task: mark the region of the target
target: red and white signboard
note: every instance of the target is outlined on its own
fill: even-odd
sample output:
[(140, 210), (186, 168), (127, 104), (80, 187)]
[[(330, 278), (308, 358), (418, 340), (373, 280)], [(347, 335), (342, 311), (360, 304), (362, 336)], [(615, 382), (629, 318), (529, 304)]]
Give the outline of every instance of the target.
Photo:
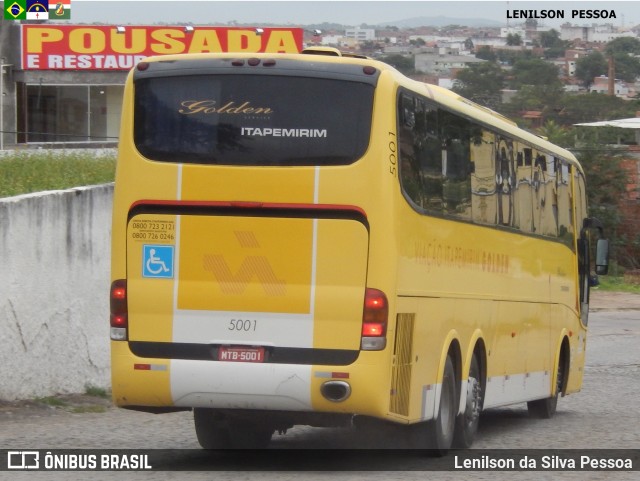
[(129, 70), (147, 56), (185, 53), (228, 52), (259, 53), (297, 53), (302, 50), (303, 30), (298, 28), (269, 28), (257, 29), (242, 27), (212, 27), (132, 26), (118, 27), (114, 26), (46, 25), (22, 25), (22, 69), (27, 70)]

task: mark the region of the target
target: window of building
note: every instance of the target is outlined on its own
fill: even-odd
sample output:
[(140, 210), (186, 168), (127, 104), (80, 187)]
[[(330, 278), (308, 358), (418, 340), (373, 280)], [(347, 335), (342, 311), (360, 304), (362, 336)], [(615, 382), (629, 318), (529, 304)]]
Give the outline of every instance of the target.
[(122, 98), (124, 86), (118, 85), (53, 85), (27, 84), (25, 93), (26, 113), (23, 122), (21, 139), (28, 143), (101, 142), (117, 142), (119, 128)]

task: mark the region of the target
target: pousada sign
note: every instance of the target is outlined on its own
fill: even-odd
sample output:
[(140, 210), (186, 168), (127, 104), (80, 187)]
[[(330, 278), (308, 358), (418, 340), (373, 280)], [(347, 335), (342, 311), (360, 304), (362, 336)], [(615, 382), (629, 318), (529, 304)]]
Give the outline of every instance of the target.
[(244, 27), (214, 27), (196, 26), (192, 28), (169, 26), (127, 26), (119, 28), (114, 26), (72, 25), (25, 25), (21, 25), (22, 66), (23, 70), (129, 70), (147, 56), (168, 54), (237, 52), (250, 53), (297, 53), (302, 50), (303, 30), (299, 28), (266, 28), (256, 29)]

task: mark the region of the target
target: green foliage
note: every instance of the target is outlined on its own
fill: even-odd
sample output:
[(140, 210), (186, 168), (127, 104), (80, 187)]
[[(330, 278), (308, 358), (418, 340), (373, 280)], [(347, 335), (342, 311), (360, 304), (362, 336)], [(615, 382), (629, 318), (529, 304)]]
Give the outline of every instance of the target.
[(564, 95), (561, 85), (557, 84), (551, 85), (526, 85), (521, 87), (516, 94), (508, 104), (503, 105), (503, 110), (506, 116), (510, 116), (520, 121), (520, 113), (523, 111), (538, 111), (542, 112), (543, 117), (553, 119), (557, 109)]
[(565, 51), (569, 46), (570, 42), (561, 39), (558, 30), (552, 29), (553, 30), (540, 32), (540, 46), (545, 49), (544, 52), (544, 57), (548, 59), (564, 57)]
[(621, 52), (613, 54), (615, 69), (615, 78), (621, 79), (626, 82), (635, 82), (637, 77), (640, 76), (640, 60), (626, 53)]
[(566, 48), (568, 43), (567, 41), (563, 41), (560, 37), (560, 33), (554, 29), (550, 29), (552, 30), (540, 32), (540, 46), (546, 49)]
[(48, 397), (44, 397), (36, 398), (35, 401), (42, 404), (53, 407), (64, 407), (68, 405), (68, 403), (62, 399), (58, 397), (54, 396), (46, 396)]
[(485, 62), (474, 64), (467, 68), (459, 71), (454, 84), (454, 91), (459, 94), (481, 105), (494, 109), (494, 110), (499, 106), (501, 98), (500, 91), (504, 82), (504, 74), (501, 68), (497, 64), (490, 62)]
[(522, 111), (540, 111), (545, 118), (553, 114), (565, 94), (555, 66), (541, 59), (527, 58), (519, 58), (513, 66), (511, 78), (511, 87), (517, 90), (516, 94), (508, 104), (503, 106), (504, 113), (517, 119)]
[(511, 34), (511, 33), (507, 35), (506, 42), (508, 46), (518, 46), (522, 45), (523, 41), (521, 36), (518, 34)]
[(586, 56), (581, 58), (576, 61), (576, 66), (575, 77), (579, 79), (582, 83), (587, 88), (592, 84), (595, 77), (607, 74), (608, 70), (608, 64), (606, 59), (601, 52), (596, 51)]
[(596, 51), (588, 55), (577, 60), (575, 77), (582, 81), (584, 87), (589, 87), (593, 82), (593, 78), (604, 75), (608, 75), (608, 68), (609, 58), (613, 56), (615, 68), (615, 77), (628, 82), (635, 82), (636, 78), (640, 75), (640, 61), (636, 56), (640, 54), (640, 39), (629, 37), (621, 37), (608, 43), (604, 54)]
[(607, 44), (605, 51), (609, 55), (618, 53), (631, 54), (640, 54), (640, 39), (633, 37), (620, 37), (613, 40)]
[(85, 394), (86, 394), (90, 396), (102, 398), (109, 398), (109, 394), (106, 389), (90, 385), (85, 386)]
[(571, 147), (573, 140), (573, 130), (560, 125), (553, 120), (548, 120), (542, 127), (538, 129), (538, 134), (544, 137), (551, 142), (557, 145), (565, 147)]
[(622, 159), (614, 150), (603, 149), (601, 144), (592, 143), (583, 146), (578, 151), (577, 155), (585, 171), (588, 190), (588, 200), (590, 205), (599, 210), (606, 208), (616, 208), (619, 200), (626, 193), (627, 173), (621, 165)]
[(615, 77), (623, 80), (627, 82), (635, 82), (636, 78), (640, 75), (640, 61), (637, 57), (640, 53), (640, 39), (631, 37), (620, 37), (608, 43), (605, 50), (607, 57), (613, 57), (615, 68)]
[(109, 155), (97, 157), (89, 151), (81, 153), (60, 153), (53, 150), (37, 154), (22, 152), (0, 159), (0, 197), (5, 197), (41, 191), (64, 189), (78, 186), (91, 185), (112, 182), (115, 176), (115, 168), (116, 160), (115, 155)]
[(476, 58), (489, 61), (494, 62), (498, 59), (498, 55), (488, 46), (482, 46), (477, 49), (475, 54)]
[(415, 69), (414, 56), (405, 56), (398, 54), (394, 54), (390, 55), (379, 57), (379, 60), (392, 66), (405, 75), (409, 76), (415, 73)]
[(587, 188), (587, 197), (589, 209), (589, 216), (595, 217), (602, 221), (603, 225), (611, 244), (611, 258), (621, 261), (624, 253), (626, 241), (619, 232), (619, 228), (623, 219), (619, 207), (619, 201), (626, 193), (627, 173), (621, 164), (622, 159), (615, 151), (604, 148), (602, 144), (591, 142), (584, 145), (576, 152), (585, 172)]
[(640, 294), (640, 285), (627, 283), (625, 282), (623, 277), (609, 276), (600, 276), (599, 279), (599, 284), (597, 289), (605, 291), (624, 292), (635, 293)]
[(563, 95), (561, 98), (554, 101), (555, 109), (549, 112), (552, 118), (561, 124), (569, 126), (573, 124), (624, 118), (633, 117), (640, 106), (639, 101), (626, 101), (617, 97), (604, 94), (592, 93), (581, 95)]
[(558, 75), (558, 70), (556, 66), (544, 60), (536, 58), (527, 59), (522, 58), (517, 60), (513, 66), (512, 75), (513, 75), (512, 88), (520, 88), (525, 85), (544, 86), (554, 88), (562, 85)]
[(519, 60), (525, 60), (534, 58), (531, 50), (506, 50), (502, 49), (497, 52), (498, 61), (504, 64), (512, 66)]

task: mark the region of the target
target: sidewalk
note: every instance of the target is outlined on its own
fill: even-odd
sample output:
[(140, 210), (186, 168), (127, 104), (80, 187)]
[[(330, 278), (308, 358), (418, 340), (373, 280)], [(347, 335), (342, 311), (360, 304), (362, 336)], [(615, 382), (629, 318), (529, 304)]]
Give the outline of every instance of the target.
[(623, 292), (617, 292), (601, 291), (597, 289), (592, 289), (590, 296), (590, 311), (607, 310), (640, 310), (640, 294), (627, 293)]

